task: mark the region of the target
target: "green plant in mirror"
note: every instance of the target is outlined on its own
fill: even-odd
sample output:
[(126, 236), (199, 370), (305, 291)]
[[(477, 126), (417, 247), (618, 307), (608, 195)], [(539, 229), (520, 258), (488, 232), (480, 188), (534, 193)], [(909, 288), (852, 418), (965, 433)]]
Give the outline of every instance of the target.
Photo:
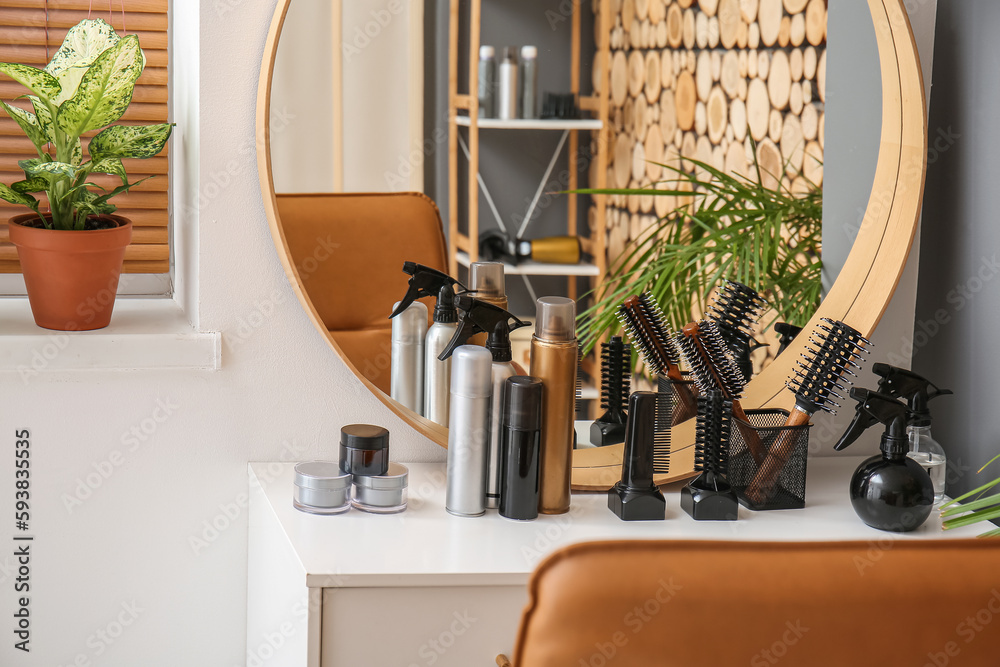
[[(942, 505), (943, 528), (947, 530), (985, 521), (994, 521), (1000, 518), (1000, 492), (994, 492), (1000, 484), (999, 477)], [(980, 537), (1000, 537), (1000, 528), (994, 528), (980, 535)], [(982, 472), (987, 466), (1000, 459), (999, 454), (985, 464), (978, 472)]]
[(692, 320), (694, 312), (703, 312), (711, 291), (726, 279), (739, 281), (757, 290), (767, 301), (781, 320), (800, 326), (805, 324), (818, 306), (821, 294), (822, 191), (811, 183), (805, 192), (795, 194), (779, 183), (775, 188), (765, 187), (760, 167), (755, 161), (755, 179), (725, 173), (700, 161), (684, 158), (697, 169), (695, 174), (666, 164), (661, 167), (677, 175), (654, 185), (673, 189), (593, 189), (577, 191), (585, 194), (678, 196), (692, 199), (692, 204), (679, 206), (642, 232), (611, 265), (594, 293), (594, 304), (578, 316), (578, 334), (586, 352), (592, 349), (601, 336), (619, 329), (616, 310), (626, 297), (648, 291), (657, 300), (672, 327), (679, 329)]
[[(129, 184), (122, 158), (150, 158), (161, 152), (173, 128), (169, 123), (136, 126), (110, 125), (122, 117), (131, 102), (135, 82), (144, 69), (145, 60), (136, 35), (119, 36), (107, 22), (97, 19), (82, 21), (70, 29), (62, 45), (44, 69), (13, 63), (0, 63), (0, 71), (24, 86), (32, 93), (23, 97), (30, 101), (33, 113), (0, 100), (1, 107), (14, 119), (35, 147), (38, 157), (18, 161), (25, 178), (12, 184), (0, 184), (0, 198), (29, 208), (38, 213), (46, 227), (64, 230), (84, 229), (88, 216), (112, 213), (117, 208), (110, 200), (146, 179)], [(121, 179), (121, 185), (109, 191), (88, 180), (93, 173), (111, 174)], [(89, 142), (89, 159), (85, 160), (81, 135), (101, 129)], [(45, 192), (52, 220), (40, 211), (40, 202), (33, 194)]]

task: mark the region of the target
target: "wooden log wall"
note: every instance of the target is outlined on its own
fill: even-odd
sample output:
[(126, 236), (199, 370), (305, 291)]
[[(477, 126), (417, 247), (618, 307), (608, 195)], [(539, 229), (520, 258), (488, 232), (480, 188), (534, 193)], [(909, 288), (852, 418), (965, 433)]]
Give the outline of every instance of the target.
[[(826, 0), (611, 0), (613, 21), (611, 33), (609, 165), (607, 179), (610, 188), (641, 188), (669, 177), (656, 162), (693, 169), (683, 158), (692, 157), (725, 172), (749, 175), (753, 157), (750, 138), (757, 142), (757, 156), (766, 186), (774, 187), (780, 181), (793, 191), (805, 188), (808, 181), (822, 185), (827, 9)], [(652, 195), (610, 196), (604, 221), (598, 221), (595, 207), (589, 211), (590, 233), (607, 233), (608, 265), (653, 222), (688, 199)], [(598, 91), (603, 79), (595, 58), (593, 84)]]

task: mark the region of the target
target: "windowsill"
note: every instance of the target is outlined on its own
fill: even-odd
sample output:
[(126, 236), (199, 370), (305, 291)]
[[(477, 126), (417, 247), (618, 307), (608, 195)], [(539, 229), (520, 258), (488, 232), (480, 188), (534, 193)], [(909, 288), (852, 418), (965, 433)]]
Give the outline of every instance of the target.
[(0, 370), (18, 371), (26, 378), (36, 372), (97, 369), (111, 370), (186, 369), (217, 370), (221, 364), (221, 335), (217, 332), (198, 332), (188, 322), (181, 308), (174, 300), (166, 298), (135, 298), (119, 297), (116, 302), (111, 324), (104, 329), (82, 332), (62, 332), (40, 328), (34, 324), (27, 298), (0, 298)]

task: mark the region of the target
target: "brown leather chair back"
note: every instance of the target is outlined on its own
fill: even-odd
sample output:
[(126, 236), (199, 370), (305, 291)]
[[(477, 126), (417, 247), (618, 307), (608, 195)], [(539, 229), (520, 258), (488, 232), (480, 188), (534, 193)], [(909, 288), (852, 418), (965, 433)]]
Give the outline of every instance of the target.
[(522, 616), (513, 662), (514, 667), (648, 666), (802, 665), (812, 667), (855, 665), (891, 666), (1000, 665), (1000, 540), (908, 541), (906, 537), (886, 534), (869, 542), (817, 543), (774, 543), (638, 541), (577, 544), (558, 551), (540, 565), (529, 582), (529, 602)]
[(434, 201), (420, 193), (400, 193), (277, 194), (277, 204), (281, 223), (292, 260), (299, 272), (303, 285), (324, 323), (347, 357), (359, 371), (388, 393), (389, 387), (390, 314), (393, 304), (406, 293), (407, 277), (401, 270), (404, 261), (414, 261), (447, 272), (447, 259), (441, 218)]

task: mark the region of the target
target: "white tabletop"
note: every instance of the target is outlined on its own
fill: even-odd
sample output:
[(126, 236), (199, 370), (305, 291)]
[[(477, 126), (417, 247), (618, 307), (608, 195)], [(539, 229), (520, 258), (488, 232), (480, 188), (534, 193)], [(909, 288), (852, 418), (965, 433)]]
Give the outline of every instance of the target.
[(343, 515), (319, 516), (300, 512), (292, 506), (293, 463), (250, 463), (250, 487), (260, 486), (267, 504), (259, 510), (272, 512), (307, 573), (308, 587), (455, 585), (521, 585), (542, 558), (562, 545), (590, 540), (643, 539), (775, 541), (831, 541), (860, 540), (883, 546), (886, 541), (972, 537), (982, 531), (976, 526), (942, 532), (938, 510), (918, 530), (900, 535), (870, 528), (857, 517), (850, 504), (847, 489), (851, 475), (863, 457), (817, 457), (809, 460), (805, 509), (755, 512), (740, 507), (738, 522), (696, 522), (679, 507), (680, 483), (663, 488), (667, 501), (667, 520), (650, 522), (622, 522), (607, 508), (607, 493), (573, 493), (571, 513), (559, 516), (540, 516), (537, 520), (522, 522), (506, 520), (492, 510), (477, 518), (454, 517), (445, 511), (445, 463), (409, 463), (409, 509), (397, 515), (373, 515), (353, 509)]

